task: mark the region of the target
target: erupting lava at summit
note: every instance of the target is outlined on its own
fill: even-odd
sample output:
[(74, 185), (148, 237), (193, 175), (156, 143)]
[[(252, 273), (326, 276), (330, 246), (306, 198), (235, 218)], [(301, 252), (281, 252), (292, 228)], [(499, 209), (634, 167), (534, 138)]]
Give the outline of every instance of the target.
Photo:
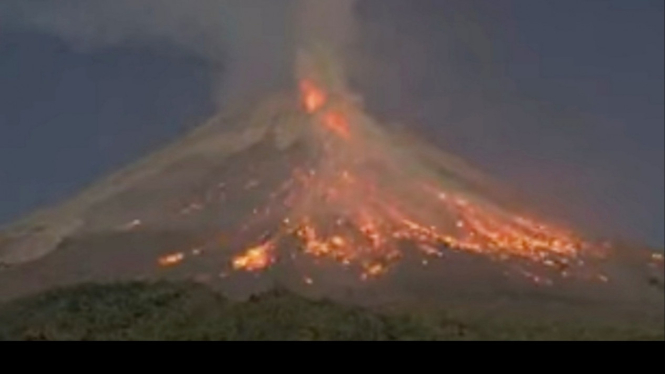
[[(286, 209), (280, 225), (262, 241), (237, 256), (232, 264), (236, 270), (261, 271), (292, 250), (317, 258), (333, 260), (347, 266), (359, 267), (363, 278), (381, 275), (386, 272), (410, 250), (425, 256), (442, 257), (446, 250), (464, 251), (501, 260), (516, 259), (539, 263), (567, 274), (571, 268), (583, 264), (582, 256), (600, 253), (598, 249), (570, 232), (514, 214), (437, 175), (435, 171), (422, 166), (405, 150), (393, 143), (381, 127), (375, 124), (345, 92), (332, 92), (316, 74), (301, 76), (299, 81), (301, 108), (307, 117), (305, 130), (315, 156), (296, 168), (285, 188), (277, 193), (272, 203)], [(279, 211), (279, 207), (267, 206), (265, 212)]]
[[(553, 292), (577, 284), (613, 286), (642, 279), (628, 274), (661, 270), (663, 258), (635, 251), (634, 268), (616, 261), (616, 248), (586, 240), (572, 231), (534, 218), (531, 210), (513, 201), (497, 182), (462, 161), (409, 134), (378, 122), (366, 113), (362, 100), (347, 87), (341, 68), (324, 48), (300, 54), (294, 89), (251, 104), (236, 113), (221, 114), (177, 142), (94, 185), (71, 200), (38, 213), (0, 233), (0, 265), (16, 266), (16, 272), (5, 271), (4, 296), (48, 286), (88, 280), (92, 267), (96, 278), (124, 276), (179, 276), (207, 280), (241, 293), (262, 285), (274, 281), (337, 288), (398, 287), (411, 281), (431, 287), (462, 282), (492, 292), (493, 282), (512, 288), (550, 286)], [(53, 282), (39, 281), (52, 269)], [(414, 281), (432, 275), (436, 280)], [(357, 281), (382, 280), (371, 284)], [(577, 279), (592, 280), (580, 284)]]

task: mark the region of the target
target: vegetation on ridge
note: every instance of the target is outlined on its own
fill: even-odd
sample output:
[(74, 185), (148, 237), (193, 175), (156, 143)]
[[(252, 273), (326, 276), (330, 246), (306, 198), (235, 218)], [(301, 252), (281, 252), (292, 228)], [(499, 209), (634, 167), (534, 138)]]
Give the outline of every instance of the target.
[(85, 285), (51, 291), (0, 306), (0, 340), (361, 340), (366, 341), (389, 340), (664, 340), (663, 329), (651, 329), (632, 327), (575, 326), (568, 324), (484, 321), (453, 317), (442, 313), (421, 314), (383, 313), (341, 305), (332, 301), (307, 299), (285, 291), (274, 291), (254, 297), (244, 302), (232, 302), (203, 286), (186, 283), (129, 283), (105, 285)]

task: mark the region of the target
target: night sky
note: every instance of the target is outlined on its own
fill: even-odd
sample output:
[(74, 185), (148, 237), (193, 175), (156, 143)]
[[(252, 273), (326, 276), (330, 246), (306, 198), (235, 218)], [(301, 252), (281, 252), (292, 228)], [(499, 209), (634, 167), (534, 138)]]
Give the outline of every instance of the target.
[[(447, 150), (460, 155), (513, 186), (538, 203), (540, 210), (594, 233), (624, 237), (662, 247), (665, 239), (664, 192), (664, 4), (663, 0), (359, 0), (357, 13), (361, 23), (359, 45), (373, 63), (358, 63), (353, 79), (373, 112), (381, 118), (408, 123)], [(7, 19), (11, 14), (0, 9), (0, 197), (0, 223), (6, 223), (35, 208), (68, 196), (108, 172), (126, 164), (182, 133), (214, 112), (212, 93), (221, 65), (167, 40), (128, 42), (95, 49), (77, 49), (54, 33)]]

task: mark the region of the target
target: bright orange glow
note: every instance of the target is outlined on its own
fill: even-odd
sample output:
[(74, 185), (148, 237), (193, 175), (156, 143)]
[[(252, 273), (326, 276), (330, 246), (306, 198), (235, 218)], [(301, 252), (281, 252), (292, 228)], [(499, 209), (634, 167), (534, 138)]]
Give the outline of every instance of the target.
[[(302, 80), (300, 83), (300, 88), (303, 104), (307, 113), (312, 114), (320, 111), (328, 102), (328, 94), (322, 89), (316, 85), (310, 80)], [(344, 114), (338, 111), (329, 110), (324, 113), (322, 117), (323, 124), (326, 128), (342, 138), (346, 139), (350, 139), (350, 133), (348, 121)]]
[(304, 80), (300, 82), (300, 89), (302, 97), (303, 104), (307, 112), (311, 114), (316, 112), (320, 110), (326, 103), (328, 99), (326, 93), (315, 85), (312, 81), (308, 80)]
[(271, 243), (266, 243), (249, 249), (243, 254), (234, 258), (233, 265), (234, 269), (239, 270), (243, 270), (251, 272), (265, 269), (273, 263), (272, 252), (275, 246)]
[(343, 114), (336, 112), (330, 111), (325, 114), (323, 120), (326, 127), (333, 132), (343, 138), (346, 139), (350, 138), (350, 134), (348, 122)]
[(364, 272), (362, 276), (364, 280), (365, 279), (379, 276), (383, 274), (387, 271), (386, 267), (381, 264), (377, 263), (375, 264), (370, 264), (365, 266)]
[(186, 256), (182, 253), (174, 253), (176, 254), (172, 254), (161, 257), (158, 261), (159, 265), (163, 267), (169, 267), (177, 265), (183, 261), (185, 257)]

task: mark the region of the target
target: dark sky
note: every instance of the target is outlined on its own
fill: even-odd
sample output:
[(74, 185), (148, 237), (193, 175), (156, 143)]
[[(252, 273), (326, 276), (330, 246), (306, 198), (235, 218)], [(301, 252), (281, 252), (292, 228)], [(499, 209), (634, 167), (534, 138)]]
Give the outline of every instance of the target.
[[(664, 239), (664, 103), (663, 0), (360, 0), (358, 14), (362, 22), (360, 44), (374, 61), (369, 68), (359, 63), (357, 85), (378, 117), (409, 122), (447, 149), (459, 154), (521, 190), (554, 217), (565, 219), (587, 230), (628, 237), (662, 246)], [(0, 222), (8, 222), (24, 212), (67, 195), (105, 173), (136, 158), (214, 112), (210, 96), (218, 66), (169, 42), (120, 44), (98, 49), (77, 50), (53, 34), (2, 21), (0, 12), (0, 197)]]

